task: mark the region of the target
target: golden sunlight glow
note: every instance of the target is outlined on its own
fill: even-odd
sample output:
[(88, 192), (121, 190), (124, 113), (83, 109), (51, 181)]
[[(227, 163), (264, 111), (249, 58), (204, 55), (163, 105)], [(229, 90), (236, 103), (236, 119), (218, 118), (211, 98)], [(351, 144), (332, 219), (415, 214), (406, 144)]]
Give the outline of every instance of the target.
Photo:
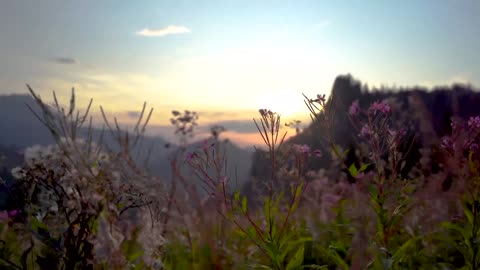
[(303, 102), (303, 97), (300, 92), (288, 91), (279, 91), (263, 94), (259, 94), (256, 98), (256, 105), (259, 109), (262, 108), (271, 110), (280, 114), (284, 118), (290, 118), (301, 117), (307, 115), (308, 113), (304, 103)]

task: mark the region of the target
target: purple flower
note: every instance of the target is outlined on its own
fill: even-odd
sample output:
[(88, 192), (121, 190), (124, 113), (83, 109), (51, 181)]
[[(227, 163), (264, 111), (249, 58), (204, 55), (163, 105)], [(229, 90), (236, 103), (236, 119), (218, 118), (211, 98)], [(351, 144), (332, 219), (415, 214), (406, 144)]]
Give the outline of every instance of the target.
[(470, 146), (470, 150), (473, 152), (474, 152), (478, 151), (479, 147), (478, 144), (474, 143), (473, 142)]
[(322, 157), (322, 151), (319, 149), (315, 149), (313, 152), (313, 154), (317, 157)]
[(480, 116), (476, 116), (474, 117), (470, 117), (468, 121), (468, 126), (470, 129), (475, 131), (480, 130)]
[(365, 124), (361, 129), (360, 134), (358, 134), (362, 137), (368, 137), (372, 135), (373, 133), (372, 129), (368, 126), (370, 125)]
[(399, 130), (398, 131), (390, 128), (388, 128), (387, 131), (391, 138), (396, 139), (401, 139), (406, 133), (406, 132), (405, 128), (402, 128)]
[(294, 144), (293, 146), (293, 150), (297, 153), (302, 154), (309, 153), (310, 151), (310, 147), (308, 145), (304, 145)]
[(442, 140), (441, 147), (446, 150), (454, 148), (453, 147), (453, 143), (450, 137), (444, 137)]
[(457, 119), (452, 119), (451, 124), (452, 129), (453, 131), (458, 130), (462, 127), (462, 125), (461, 121), (460, 121)]
[(214, 145), (214, 143), (210, 143), (208, 139), (205, 139), (202, 143), (201, 149), (204, 151), (208, 151), (208, 149)]
[(197, 155), (195, 152), (187, 152), (185, 156), (185, 160), (188, 162), (192, 161)]
[(377, 101), (372, 104), (371, 105), (369, 109), (369, 110), (374, 112), (375, 114), (378, 110), (379, 111), (385, 114), (390, 113), (391, 109), (390, 105), (389, 105), (383, 101), (381, 102)]
[(9, 217), (13, 217), (17, 216), (20, 212), (19, 210), (10, 210), (9, 212), (8, 210), (8, 215)]
[(360, 113), (360, 109), (359, 102), (360, 101), (356, 100), (355, 101), (354, 100), (349, 108), (349, 113), (351, 116), (355, 116), (359, 114)]

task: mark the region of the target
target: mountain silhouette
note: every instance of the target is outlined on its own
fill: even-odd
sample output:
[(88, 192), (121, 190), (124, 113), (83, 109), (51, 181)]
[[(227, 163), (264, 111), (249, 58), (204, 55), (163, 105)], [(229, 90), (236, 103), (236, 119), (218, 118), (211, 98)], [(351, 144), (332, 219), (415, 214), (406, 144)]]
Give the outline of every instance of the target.
[[(53, 144), (54, 140), (47, 128), (40, 122), (28, 107), (32, 108), (37, 114), (41, 115), (39, 106), (31, 96), (27, 95), (4, 95), (0, 97), (0, 135), (0, 157), (3, 157), (0, 164), (0, 173), (3, 173), (3, 178), (10, 178), (9, 174), (10, 168), (23, 165), (23, 151), (25, 148), (36, 144), (43, 145)], [(175, 151), (180, 151), (177, 145), (169, 143), (160, 137), (156, 136), (144, 136), (142, 142), (133, 153), (132, 157), (151, 174), (167, 181), (171, 179), (172, 173), (169, 163), (169, 159)], [(231, 142), (222, 144), (221, 152), (225, 151), (229, 162), (229, 167), (228, 172), (232, 179), (235, 178), (239, 186), (243, 184), (247, 179), (251, 163), (251, 152), (237, 146)], [(114, 137), (108, 132), (103, 132), (103, 143), (111, 150), (115, 152), (120, 150)], [(93, 128), (92, 133), (93, 138), (99, 138), (103, 131), (99, 128)], [(203, 142), (192, 142), (186, 149), (194, 149)], [(86, 136), (87, 128), (80, 130), (80, 136)], [(188, 173), (183, 165), (182, 173)]]
[[(348, 114), (348, 110), (353, 101), (358, 100), (361, 107), (366, 109), (372, 102), (387, 100), (395, 103), (395, 110), (392, 116), (395, 121), (402, 124), (409, 131), (403, 141), (402, 150), (408, 153), (405, 167), (402, 169), (405, 177), (411, 168), (417, 163), (421, 156), (419, 149), (423, 147), (429, 147), (433, 145), (439, 145), (441, 137), (451, 133), (451, 117), (459, 117), (465, 119), (472, 116), (480, 115), (480, 92), (470, 85), (456, 84), (429, 89), (417, 86), (411, 87), (383, 87), (371, 89), (350, 75), (340, 75), (335, 79), (331, 93), (333, 100), (327, 101), (327, 107), (331, 105), (334, 112), (334, 124), (332, 130), (328, 130), (315, 120), (303, 131), (287, 140), (285, 144), (305, 144), (314, 149), (321, 149), (325, 154), (330, 152), (325, 143), (325, 134), (331, 132), (334, 143), (345, 149), (357, 147), (359, 131), (353, 126)], [(265, 186), (264, 182), (269, 180), (270, 166), (265, 154), (257, 151), (253, 158), (253, 164), (250, 173), (250, 179), (244, 187), (244, 192), (250, 195)], [(308, 160), (307, 169), (317, 171), (323, 168), (328, 169), (332, 161), (329, 155), (325, 155), (321, 158), (312, 158)], [(350, 151), (347, 156), (346, 167), (355, 162), (357, 166), (361, 162), (355, 158), (354, 151)], [(432, 168), (433, 172), (439, 168)], [(412, 151), (407, 151), (410, 147)]]

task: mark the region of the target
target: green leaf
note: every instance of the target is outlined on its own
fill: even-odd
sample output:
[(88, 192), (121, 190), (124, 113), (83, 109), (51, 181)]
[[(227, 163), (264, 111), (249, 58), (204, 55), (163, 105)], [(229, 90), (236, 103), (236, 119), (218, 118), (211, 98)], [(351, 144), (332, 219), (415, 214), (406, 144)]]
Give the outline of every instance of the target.
[(371, 165), (367, 163), (368, 164), (363, 164), (358, 171), (358, 172), (362, 172), (366, 170), (366, 169)]
[(349, 270), (349, 267), (347, 263), (335, 250), (328, 250), (322, 247), (319, 247), (320, 251), (324, 253), (328, 258), (332, 260), (334, 264), (335, 264), (341, 269), (345, 270)]
[(467, 218), (467, 219), (471, 225), (472, 223), (473, 225), (474, 220), (473, 215), (470, 209), (466, 206), (464, 206), (464, 213)]
[(443, 227), (452, 231), (454, 231), (461, 234), (463, 236), (464, 240), (469, 240), (471, 237), (471, 228), (470, 224), (467, 225), (463, 227), (449, 222), (444, 222), (440, 225)]
[(234, 194), (234, 200), (235, 206), (240, 200), (240, 192), (238, 191), (237, 190)]
[(32, 217), (30, 220), (31, 229), (35, 231), (38, 231), (38, 229), (42, 229), (48, 231), (48, 226), (39, 221), (36, 217)]
[(349, 168), (348, 170), (351, 175), (351, 176), (356, 177), (358, 173), (358, 171), (355, 165), (356, 164), (352, 164)]
[(303, 262), (304, 256), (304, 246), (300, 247), (292, 258), (287, 265), (286, 270), (290, 270), (299, 268)]
[(243, 214), (246, 214), (247, 210), (247, 199), (248, 198), (244, 197), (242, 199), (242, 204), (241, 209)]
[(393, 263), (397, 265), (407, 256), (407, 253), (412, 245), (415, 243), (416, 239), (414, 238), (407, 240), (400, 248), (399, 247), (393, 255)]
[[(291, 251), (298, 248), (301, 245), (302, 248), (304, 245), (304, 243), (313, 241), (314, 240), (310, 237), (303, 237), (299, 239), (294, 241), (288, 242), (286, 246), (282, 245), (280, 245), (280, 248), (282, 251), (281, 257), (282, 259), (286, 257), (290, 251)], [(296, 236), (293, 234), (287, 238), (291, 238), (291, 236)]]

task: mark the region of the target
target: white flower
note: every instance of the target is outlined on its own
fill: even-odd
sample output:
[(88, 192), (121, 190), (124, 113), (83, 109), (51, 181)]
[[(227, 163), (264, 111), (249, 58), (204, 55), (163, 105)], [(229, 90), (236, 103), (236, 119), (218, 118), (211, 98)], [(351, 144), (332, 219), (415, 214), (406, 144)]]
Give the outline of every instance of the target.
[(99, 170), (98, 166), (93, 166), (92, 168), (91, 166), (91, 170), (93, 174), (95, 177), (98, 176), (99, 172)]
[(42, 146), (38, 145), (34, 145), (25, 149), (24, 157), (25, 161), (28, 165), (33, 165), (34, 162), (37, 162), (42, 159), (41, 158)]
[(51, 207), (50, 205), (49, 212), (57, 213), (58, 211), (58, 205), (56, 204), (53, 204)]
[(25, 170), (23, 168), (19, 167), (16, 167), (11, 170), (11, 172), (12, 176), (16, 179), (23, 179), (26, 175)]

